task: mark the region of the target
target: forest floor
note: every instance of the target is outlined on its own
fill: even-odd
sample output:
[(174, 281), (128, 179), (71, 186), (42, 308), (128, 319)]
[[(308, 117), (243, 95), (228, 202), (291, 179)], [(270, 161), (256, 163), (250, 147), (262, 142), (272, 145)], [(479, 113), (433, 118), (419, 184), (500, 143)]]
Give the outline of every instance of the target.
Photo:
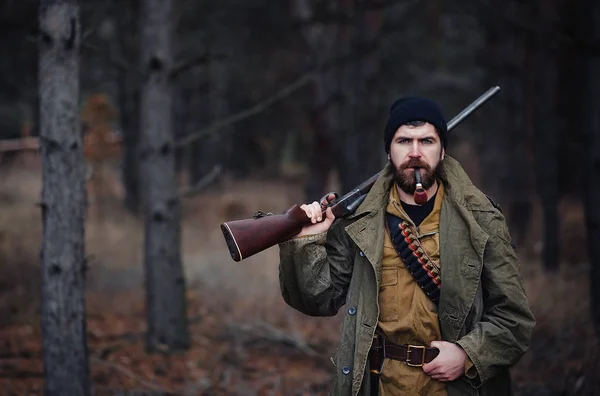
[[(266, 181), (257, 178), (235, 182), (224, 179), (212, 190), (183, 200), (182, 251), (187, 278), (188, 316), (190, 321), (191, 347), (188, 352), (171, 355), (159, 353), (149, 354), (144, 351), (145, 317), (142, 262), (143, 226), (139, 219), (126, 213), (119, 203), (120, 192), (116, 186), (99, 201), (91, 196), (86, 233), (86, 251), (90, 258), (86, 287), (87, 326), (90, 357), (90, 375), (95, 395), (327, 395), (334, 368), (330, 360), (338, 344), (342, 315), (330, 318), (311, 318), (296, 312), (284, 303), (279, 292), (276, 246), (237, 264), (231, 260), (219, 228), (222, 221), (251, 216), (257, 210), (279, 212), (303, 199), (299, 183), (292, 180)], [(566, 246), (577, 247), (562, 253), (560, 270), (552, 274), (543, 273), (539, 261), (539, 226), (532, 226), (530, 241), (519, 252), (528, 295), (537, 320), (531, 349), (512, 370), (517, 395), (592, 395), (600, 386), (600, 351), (590, 323), (588, 274), (582, 212), (578, 203), (565, 202), (561, 209), (564, 214), (561, 229)], [(0, 395), (42, 395), (43, 373), (39, 319), (39, 253), (41, 226), (39, 209), (40, 175), (36, 165), (0, 169)]]

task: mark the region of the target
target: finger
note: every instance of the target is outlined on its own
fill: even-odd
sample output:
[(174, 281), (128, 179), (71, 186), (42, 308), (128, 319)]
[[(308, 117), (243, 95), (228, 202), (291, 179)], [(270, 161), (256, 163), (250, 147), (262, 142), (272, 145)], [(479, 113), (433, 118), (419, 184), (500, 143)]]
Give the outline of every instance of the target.
[(422, 367), (423, 371), (428, 374), (430, 374), (436, 372), (439, 368), (439, 364), (434, 360), (428, 363), (425, 363)]
[(307, 216), (312, 220), (314, 216), (314, 209), (311, 203), (307, 207)]
[(445, 371), (441, 370), (437, 369), (439, 370), (434, 370), (429, 374), (431, 378), (437, 379), (444, 378), (448, 378), (448, 374)]
[(308, 218), (311, 218), (312, 214), (311, 206), (306, 204), (302, 204), (300, 207), (305, 213)]
[(331, 208), (327, 208), (326, 213), (326, 218), (332, 221), (335, 219), (335, 215), (333, 213)]
[(323, 197), (320, 203), (321, 203), (322, 206), (327, 206), (327, 205), (335, 200), (336, 196), (334, 193), (331, 193), (326, 196)]
[(306, 209), (305, 211), (307, 215), (307, 216), (312, 220), (310, 221), (314, 223), (313, 218), (314, 214), (312, 213), (314, 212), (312, 203), (306, 205)]
[[(440, 375), (444, 374), (444, 370), (441, 367), (437, 366), (433, 366), (428, 368), (428, 371), (425, 373), (431, 376), (436, 375)], [(423, 367), (424, 369), (426, 368), (424, 367)]]
[(443, 342), (437, 341), (432, 341), (430, 345), (431, 347), (440, 349), (441, 350), (443, 346)]
[(315, 201), (312, 205), (312, 216), (313, 222), (317, 222), (321, 221), (322, 214), (321, 208), (319, 203)]
[(434, 369), (434, 365), (431, 363), (427, 363), (422, 366), (423, 371), (427, 374), (430, 375), (432, 370)]
[(443, 375), (447, 375), (446, 371), (442, 368), (440, 367), (438, 367), (434, 369), (429, 373), (432, 375), (438, 375), (436, 376)]

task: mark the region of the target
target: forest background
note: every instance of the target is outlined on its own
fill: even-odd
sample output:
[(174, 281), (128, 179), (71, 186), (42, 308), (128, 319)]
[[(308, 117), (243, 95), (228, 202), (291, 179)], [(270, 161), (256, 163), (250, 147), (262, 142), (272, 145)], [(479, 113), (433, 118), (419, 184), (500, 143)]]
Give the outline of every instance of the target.
[[(145, 65), (149, 48), (157, 46), (145, 29), (144, 12), (161, 1), (87, 0), (79, 2), (79, 93), (77, 113), (81, 121), (87, 183), (85, 241), (85, 311), (92, 394), (325, 394), (335, 369), (328, 358), (335, 352), (344, 311), (332, 318), (309, 318), (285, 305), (279, 291), (276, 247), (238, 263), (232, 262), (218, 225), (223, 221), (251, 217), (257, 210), (281, 212), (294, 204), (315, 200), (331, 189), (343, 194), (378, 171), (386, 161), (381, 134), (391, 101), (402, 95), (427, 96), (440, 104), (448, 120), (491, 86), (501, 86), (501, 92), (449, 135), (448, 153), (459, 160), (475, 183), (504, 209), (514, 240), (537, 323), (532, 348), (513, 370), (518, 395), (591, 395), (599, 389), (600, 359), (597, 332), (600, 322), (600, 258), (600, 156), (600, 6), (591, 0), (502, 1), (482, 0), (292, 0), (282, 1), (248, 0), (166, 1), (173, 9), (162, 21), (172, 38), (166, 45), (173, 58), (169, 67), (167, 112), (148, 112)], [(39, 2), (2, 0), (0, 6), (0, 386), (2, 395), (41, 394), (44, 384), (42, 341), (40, 248), (43, 234), (41, 207), (43, 164), (38, 138), (41, 134), (39, 65), (41, 28)], [(144, 196), (144, 151), (153, 135), (144, 132), (162, 113), (172, 144), (173, 172), (168, 166), (154, 170), (176, 180), (181, 232), (180, 244), (171, 244), (180, 260), (185, 280), (185, 326), (189, 339), (177, 352), (148, 347), (147, 289)]]

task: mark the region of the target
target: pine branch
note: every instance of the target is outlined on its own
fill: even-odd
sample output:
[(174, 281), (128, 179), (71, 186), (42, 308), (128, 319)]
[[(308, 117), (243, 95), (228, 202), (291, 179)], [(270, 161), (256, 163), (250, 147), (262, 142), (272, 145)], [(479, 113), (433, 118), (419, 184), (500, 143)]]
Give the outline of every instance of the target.
[(216, 165), (208, 174), (203, 177), (196, 183), (192, 186), (180, 192), (180, 197), (187, 198), (195, 195), (201, 192), (215, 180), (216, 180), (221, 173), (222, 169), (222, 165)]

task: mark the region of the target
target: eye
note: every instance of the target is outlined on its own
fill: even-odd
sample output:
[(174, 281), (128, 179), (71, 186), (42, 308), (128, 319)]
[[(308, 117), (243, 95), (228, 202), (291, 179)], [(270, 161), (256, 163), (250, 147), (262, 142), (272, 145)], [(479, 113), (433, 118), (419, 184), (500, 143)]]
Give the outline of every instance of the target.
[(424, 138), (426, 139), (422, 139), (421, 142), (424, 144), (432, 144), (433, 142), (433, 140), (429, 138)]
[(406, 144), (410, 143), (410, 139), (406, 138), (399, 138), (398, 140), (397, 138), (397, 143), (402, 144)]

